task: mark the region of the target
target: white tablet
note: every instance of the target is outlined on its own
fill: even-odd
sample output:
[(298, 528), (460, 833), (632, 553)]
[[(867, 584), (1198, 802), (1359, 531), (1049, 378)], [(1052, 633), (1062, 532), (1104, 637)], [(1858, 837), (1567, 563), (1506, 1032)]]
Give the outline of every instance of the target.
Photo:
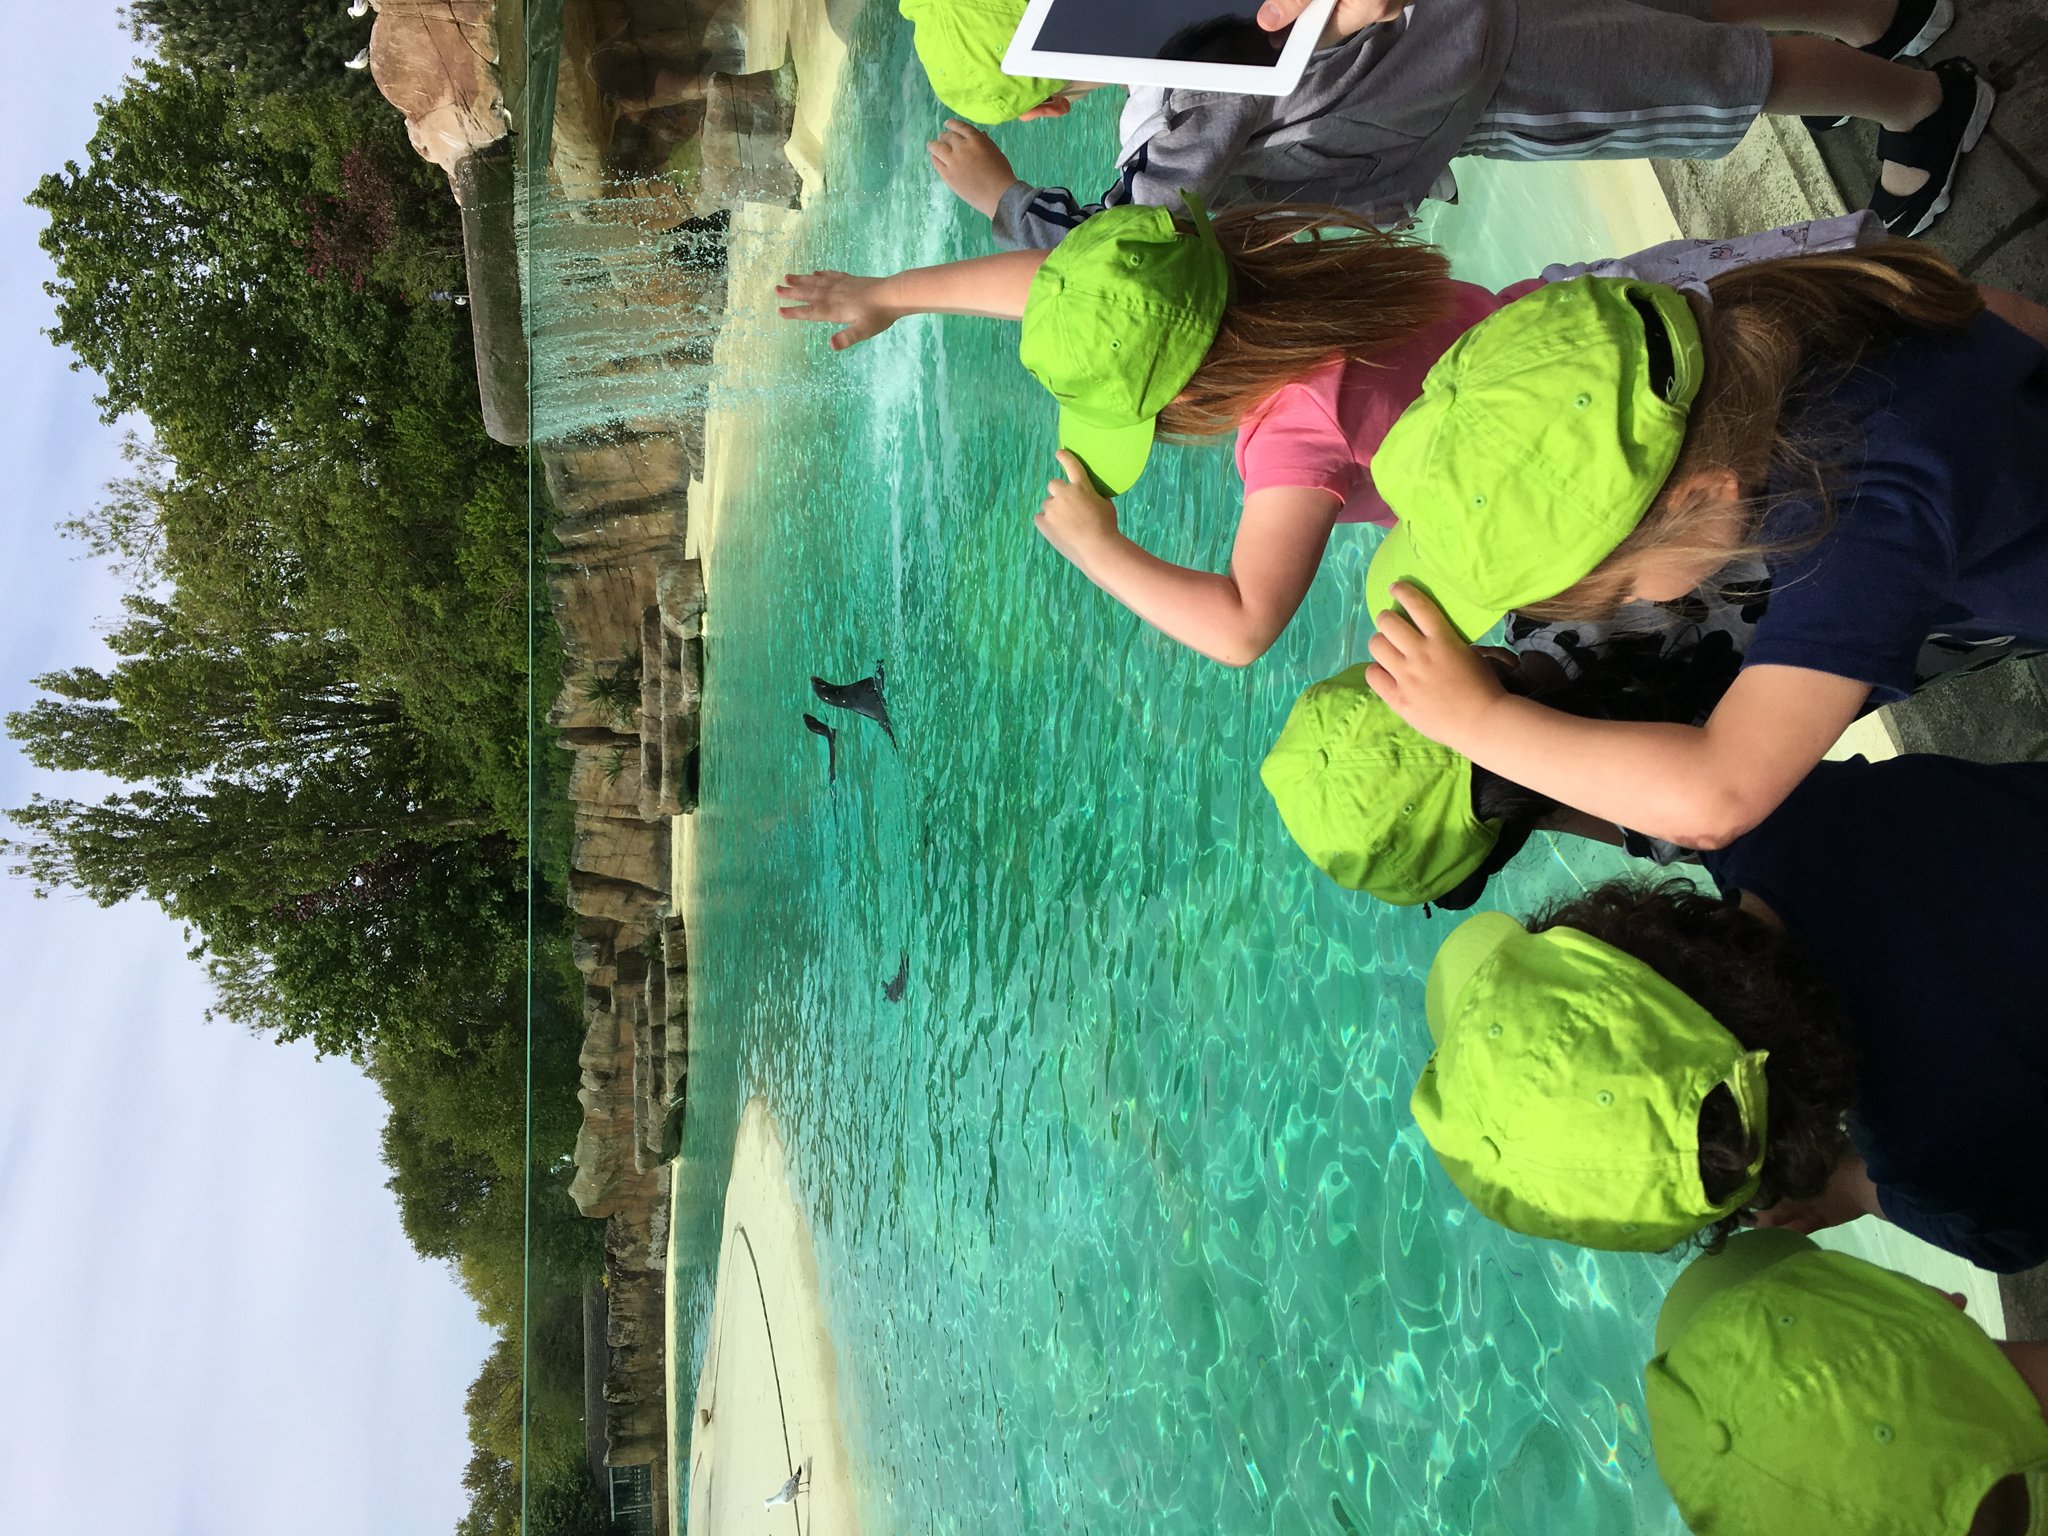
[(1285, 32), (1267, 33), (1255, 22), (1261, 0), (1031, 0), (1002, 63), (1005, 73), (1078, 81), (1171, 87), (1279, 96), (1293, 91), (1337, 0), (1314, 0)]

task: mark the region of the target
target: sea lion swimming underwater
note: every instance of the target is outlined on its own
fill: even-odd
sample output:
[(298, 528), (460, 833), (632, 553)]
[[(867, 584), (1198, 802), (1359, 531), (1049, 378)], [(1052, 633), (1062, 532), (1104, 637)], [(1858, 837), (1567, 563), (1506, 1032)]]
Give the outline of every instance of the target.
[(897, 745), (883, 693), (884, 665), (879, 660), (872, 675), (847, 684), (834, 684), (814, 675), (811, 680), (815, 695), (827, 705), (845, 709), (874, 721), (881, 726), (893, 745)]

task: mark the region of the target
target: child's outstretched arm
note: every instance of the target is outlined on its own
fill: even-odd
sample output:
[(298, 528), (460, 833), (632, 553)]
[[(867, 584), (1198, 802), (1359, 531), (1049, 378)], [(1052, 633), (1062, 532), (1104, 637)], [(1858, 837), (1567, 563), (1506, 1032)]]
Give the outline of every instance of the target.
[(942, 132), (926, 146), (935, 172), (954, 194), (985, 217), (994, 219), (1005, 195), (1013, 186), (1021, 185), (1007, 157), (988, 134), (973, 125), (957, 119), (948, 119)]
[(1119, 532), (1114, 504), (1095, 490), (1079, 458), (1064, 450), (1057, 456), (1065, 478), (1053, 480), (1035, 524), (1041, 533), (1096, 585), (1164, 634), (1226, 665), (1244, 666), (1261, 657), (1292, 619), (1313, 581), (1342, 502), (1331, 491), (1278, 486), (1253, 493), (1246, 500), (1227, 573), (1219, 574), (1175, 565), (1155, 557)]
[(1583, 719), (1508, 694), (1425, 595), (1403, 582), (1392, 589), (1405, 611), (1378, 615), (1379, 631), (1370, 642), (1369, 683), (1409, 725), (1499, 774), (1583, 811), (1695, 849), (1723, 847), (1767, 817), (1807, 775), (1860, 710), (1870, 691), (1864, 683), (1807, 668), (1765, 664), (1742, 670), (1703, 727)]
[(2043, 346), (2048, 346), (2048, 308), (2009, 291), (1979, 284), (1979, 292), (1988, 310)]
[(838, 351), (878, 334), (899, 319), (917, 313), (941, 313), (1021, 320), (1031, 283), (1048, 252), (1038, 250), (1005, 252), (881, 277), (863, 277), (835, 271), (787, 275), (775, 293), (790, 302), (779, 308), (780, 317), (840, 325), (829, 342)]

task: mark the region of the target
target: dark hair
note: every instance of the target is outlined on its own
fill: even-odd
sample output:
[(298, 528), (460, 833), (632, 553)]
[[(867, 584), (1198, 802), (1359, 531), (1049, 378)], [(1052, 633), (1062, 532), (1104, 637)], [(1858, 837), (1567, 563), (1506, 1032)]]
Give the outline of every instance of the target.
[[(1765, 1150), (1758, 1188), (1748, 1205), (1753, 1209), (1820, 1194), (1849, 1145), (1844, 1123), (1857, 1092), (1857, 1048), (1839, 994), (1795, 937), (1726, 900), (1705, 894), (1682, 878), (1615, 880), (1541, 911), (1527, 924), (1533, 933), (1560, 926), (1577, 930), (1636, 958), (1693, 999), (1747, 1049), (1768, 1051)], [(1700, 1119), (1700, 1174), (1709, 1199), (1719, 1204), (1740, 1187), (1757, 1149), (1742, 1129), (1733, 1096), (1724, 1087), (1709, 1095)], [(1716, 1246), (1742, 1222), (1737, 1212), (1707, 1228), (1709, 1246)]]
[[(1698, 644), (1674, 655), (1661, 654), (1665, 637), (1652, 633), (1610, 639), (1577, 676), (1553, 687), (1532, 690), (1520, 672), (1506, 678), (1508, 690), (1538, 699), (1547, 706), (1579, 717), (1629, 721), (1692, 722), (1704, 717), (1727, 689), (1740, 665), (1740, 655), (1730, 644)], [(1564, 808), (1560, 802), (1474, 763), (1470, 771), (1473, 816), (1503, 823), (1502, 834), (1485, 862), (1454, 891), (1435, 903), (1455, 911), (1470, 905), (1483, 890), (1485, 881), (1518, 853), (1537, 824)]]

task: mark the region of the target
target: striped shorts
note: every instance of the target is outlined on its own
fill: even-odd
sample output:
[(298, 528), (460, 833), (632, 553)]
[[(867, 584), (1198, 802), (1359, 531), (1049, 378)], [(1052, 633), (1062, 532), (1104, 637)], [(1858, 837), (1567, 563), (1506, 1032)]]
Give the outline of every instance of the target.
[(1508, 67), (1491, 101), (1462, 146), (1462, 154), (1514, 160), (1569, 160), (1603, 158), (1716, 158), (1731, 152), (1757, 116), (1771, 84), (1770, 35), (1758, 27), (1708, 22), (1706, 0), (1521, 0), (1519, 24)]

